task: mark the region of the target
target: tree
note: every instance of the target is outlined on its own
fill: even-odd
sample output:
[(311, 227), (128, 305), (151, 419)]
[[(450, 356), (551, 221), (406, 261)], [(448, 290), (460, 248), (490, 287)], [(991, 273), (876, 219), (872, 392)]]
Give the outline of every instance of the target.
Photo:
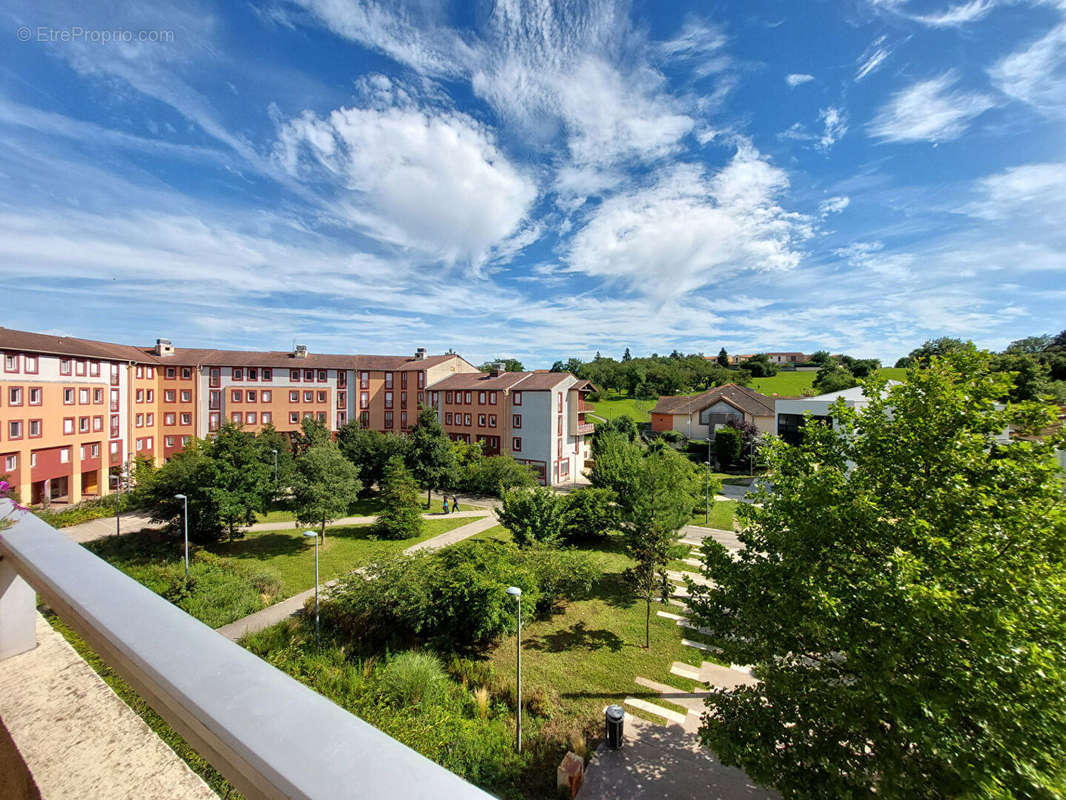
[(418, 486), (399, 455), (394, 455), (387, 463), (382, 481), (380, 495), (384, 507), (377, 520), (376, 529), (379, 536), (388, 539), (399, 539), (415, 537), (421, 534), (423, 523), (418, 495)]
[(491, 372), (495, 367), (496, 363), (502, 363), (506, 372), (520, 372), (525, 370), (522, 363), (516, 359), (499, 357), (493, 360), (485, 362), (477, 368), (483, 372)]
[(632, 358), (629, 347), (626, 347), (624, 353), (622, 357), (622, 362), (629, 362)]
[(305, 416), (301, 422), (301, 432), (297, 438), (295, 448), (297, 454), (303, 454), (312, 448), (333, 441), (332, 436), (325, 424), (309, 416)]
[(302, 525), (317, 525), (324, 541), (325, 531), (328, 524), (346, 515), (349, 507), (358, 495), (361, 485), (356, 467), (346, 459), (335, 442), (329, 441), (313, 445), (296, 462), (292, 485), (294, 504), (298, 522)]
[(822, 394), (844, 390), (855, 386), (859, 383), (848, 368), (837, 362), (831, 360), (820, 367), (813, 382), (813, 388)]
[(728, 368), (730, 364), (728, 353), (723, 346), (720, 350), (715, 363), (724, 368)]
[(867, 407), (855, 409), (839, 401), (832, 410), (835, 427), (810, 425), (799, 447), (770, 441), (763, 452), (776, 477), (758, 489), (754, 504), (740, 506), (742, 551), (732, 556), (713, 542), (705, 544), (705, 574), (715, 585), (692, 591), (693, 623), (708, 629), (723, 662), (753, 664), (760, 683), (711, 695), (700, 736), (724, 763), (743, 767), (754, 780), (773, 785), (789, 798), (1060, 797), (1066, 753), (1066, 617), (1062, 595), (1066, 579), (1066, 499), (1052, 453), (1056, 442), (992, 441), (1018, 413), (1051, 415), (1041, 408), (1003, 409), (995, 404), (1007, 388), (1006, 377), (992, 370), (989, 356), (968, 345), (930, 359), (928, 369), (911, 368), (904, 383), (890, 388), (882, 377), (866, 381)]
[(617, 492), (626, 489), (629, 476), (637, 468), (641, 454), (640, 448), (627, 435), (616, 430), (600, 431), (598, 427), (592, 441), (592, 453), (595, 467), (587, 474), (592, 486)]
[(564, 521), (562, 507), (559, 499), (551, 489), (539, 486), (532, 489), (518, 489), (503, 491), (502, 496), (502, 508), (496, 513), (500, 523), (512, 532), (515, 543), (522, 547), (536, 543), (550, 545), (557, 544), (561, 538)]
[(209, 440), (205, 448), (210, 464), (210, 479), (206, 491), (214, 504), (219, 519), (227, 529), (231, 541), (235, 538), (238, 525), (255, 523), (257, 513), (264, 509), (266, 499), (273, 491), (273, 473), (263, 462), (253, 435), (240, 429), (231, 423), (224, 423), (213, 439)]
[(897, 368), (907, 368), (911, 367), (914, 363), (914, 359), (909, 356), (905, 356), (898, 358), (894, 365)]
[(1035, 355), (1047, 350), (1052, 341), (1051, 335), (1041, 335), (1039, 336), (1032, 336), (1013, 341), (1008, 345), (1004, 352), (1008, 353), (1029, 354)]
[(865, 378), (875, 373), (881, 366), (880, 359), (851, 359), (847, 366), (853, 375), (857, 378)]
[[(269, 469), (272, 482), (275, 486), (275, 494), (283, 487), (288, 487), (291, 482), (295, 465), (292, 452), (291, 442), (288, 437), (277, 431), (272, 423), (267, 423), (256, 436), (256, 444), (260, 455), (260, 459)], [(274, 450), (277, 451), (277, 475), (276, 482), (274, 469), (275, 461)]]
[(619, 526), (619, 515), (614, 492), (610, 489), (591, 487), (584, 487), (561, 496), (561, 506), (563, 521), (562, 535), (568, 541), (573, 541), (604, 538)]
[(1009, 374), (1011, 382), (1007, 395), (1003, 398), (1015, 402), (1036, 400), (1046, 391), (1050, 376), (1048, 367), (1032, 354), (1020, 352), (1008, 352), (994, 357), (992, 362), (993, 370)]
[(820, 350), (810, 355), (809, 361), (811, 364), (820, 365), (830, 362), (831, 356), (829, 352), (825, 350)]
[(340, 428), (337, 435), (337, 443), (343, 455), (357, 467), (363, 492), (368, 493), (383, 480), (386, 464), (394, 456), (406, 457), (408, 441), (405, 437), (361, 427), (358, 422), (353, 420)]
[(969, 343), (956, 338), (946, 337), (941, 337), (933, 340), (928, 340), (921, 346), (912, 351), (909, 355), (912, 360), (920, 366), (928, 366), (932, 357), (941, 357), (951, 353), (966, 349)]
[(223, 530), (216, 503), (210, 491), (215, 479), (215, 469), (207, 451), (207, 443), (202, 440), (194, 439), (158, 469), (147, 484), (139, 487), (152, 520), (169, 524), (171, 532), (179, 535), (183, 533), (182, 518), (186, 504), (175, 496), (183, 493), (187, 497), (189, 539), (196, 543), (208, 543), (220, 540)]
[(715, 431), (713, 443), (714, 454), (717, 464), (722, 468), (728, 468), (740, 461), (742, 455), (743, 439), (742, 431), (734, 427), (724, 426)]
[(771, 363), (768, 356), (765, 353), (756, 355), (744, 362), (744, 367), (755, 377), (771, 377), (777, 374), (777, 367)]
[(430, 507), (431, 491), (450, 485), (454, 481), (455, 459), (451, 444), (440, 423), (435, 408), (424, 408), (419, 411), (417, 424), (408, 438), (409, 444), (407, 453), (408, 467), (415, 478), (427, 491), (426, 509)]

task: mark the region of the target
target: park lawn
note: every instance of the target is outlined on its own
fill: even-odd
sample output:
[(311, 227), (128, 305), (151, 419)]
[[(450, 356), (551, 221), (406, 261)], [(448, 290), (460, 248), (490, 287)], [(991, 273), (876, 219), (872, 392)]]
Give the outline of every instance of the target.
[(657, 402), (653, 400), (640, 400), (626, 396), (618, 395), (612, 392), (609, 396), (592, 404), (593, 408), (592, 413), (609, 420), (613, 420), (623, 416), (628, 416), (639, 422), (650, 422), (650, 411)]
[(729, 500), (716, 500), (711, 504), (709, 522), (707, 521), (705, 509), (700, 509), (694, 512), (688, 524), (725, 530), (735, 530), (735, 511), (739, 501)]
[[(771, 395), (776, 394), (781, 397), (802, 397), (806, 391), (814, 395), (813, 383), (818, 371), (780, 371), (774, 376), (766, 378), (754, 378), (752, 384), (754, 390), (764, 394)], [(893, 368), (880, 368), (877, 373), (891, 380), (902, 380), (906, 372), (904, 368)]]
[[(349, 506), (347, 516), (375, 516), (381, 513), (384, 507), (382, 501), (377, 497), (359, 498)], [(296, 513), (290, 509), (284, 508), (276, 508), (264, 513), (256, 513), (257, 522), (296, 522)], [(467, 504), (461, 504), (461, 511), (484, 510), (482, 506)], [(432, 511), (440, 511), (440, 504), (438, 500), (432, 507)]]

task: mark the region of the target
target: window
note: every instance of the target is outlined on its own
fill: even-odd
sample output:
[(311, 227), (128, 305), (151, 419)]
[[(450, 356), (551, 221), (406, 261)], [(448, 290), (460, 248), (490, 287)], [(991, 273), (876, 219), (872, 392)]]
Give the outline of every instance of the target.
[(310, 410), (305, 410), (303, 413), (303, 418), (306, 419), (314, 419), (314, 412)]
[(569, 459), (565, 459), (559, 463), (559, 471), (560, 477), (567, 477), (569, 474)]
[(263, 425), (272, 424), (272, 413), (268, 411), (264, 411), (261, 415), (261, 420)]
[(75, 374), (78, 376), (86, 376), (87, 366), (86, 361), (82, 359), (76, 359), (75, 362)]
[(209, 409), (214, 409), (216, 410), (220, 408), (221, 400), (221, 393), (218, 389), (214, 391), (209, 391)]
[(9, 387), (9, 393), (8, 404), (11, 406), (21, 406), (23, 403), (23, 391), (22, 387)]
[(192, 378), (192, 368), (188, 367), (183, 367), (181, 371), (181, 378), (187, 380)]
[(326, 382), (327, 380), (328, 374), (327, 370), (317, 370), (317, 378), (318, 382)]
[(174, 412), (164, 413), (164, 426), (172, 426), (176, 424), (176, 416)]
[(327, 403), (327, 391), (318, 391), (316, 394), (316, 401), (319, 403)]
[(253, 425), (257, 424), (257, 412), (252, 411), (246, 413), (246, 424)]
[(110, 412), (118, 412), (120, 403), (120, 390), (116, 389), (110, 389)]
[(176, 368), (172, 367), (167, 367), (165, 370), (165, 379), (176, 379)]
[(68, 376), (72, 374), (72, 360), (68, 358), (60, 359), (60, 374), (63, 375), (68, 375)]
[(30, 438), (36, 438), (42, 436), (42, 420), (38, 419), (31, 419), (28, 424), (28, 434)]
[(393, 428), (393, 412), (389, 411), (385, 411), (385, 428)]
[(478, 414), (478, 427), (486, 427), (486, 415), (482, 414)]
[(315, 378), (315, 370), (311, 369), (305, 369), (303, 372), (303, 380), (306, 382), (313, 382)]
[(522, 417), (519, 413), (512, 416), (512, 428), (521, 428), (522, 424)]
[(135, 395), (135, 402), (140, 403), (144, 403), (144, 389), (137, 389)]
[(295, 403), (299, 402), (300, 392), (292, 389), (289, 393), (289, 403)]
[(496, 405), (497, 401), (497, 391), (490, 391), (488, 394), (489, 405)]
[(192, 394), (191, 390), (181, 390), (180, 398), (183, 403), (191, 402), (192, 398)]
[(418, 392), (417, 396), (418, 404), (419, 408), (421, 408), (423, 404), (423, 392)]
[(11, 420), (9, 424), (8, 438), (13, 440), (16, 439), (21, 439), (23, 435), (23, 424), (21, 420)]
[(522, 405), (522, 391), (517, 391), (513, 393), (513, 405), (518, 406)]
[(93, 417), (93, 432), (102, 432), (104, 425), (104, 419), (103, 415), (97, 415)]
[(384, 391), (385, 404), (385, 408), (390, 410), (393, 406), (393, 391)]
[(300, 370), (296, 369), (290, 369), (290, 382), (300, 382)]
[(243, 400), (243, 391), (235, 389), (231, 391), (231, 401), (235, 403), (242, 402)]
[(401, 391), (401, 400), (400, 404), (402, 408), (406, 408), (408, 402), (407, 395), (407, 391)]
[(299, 414), (295, 411), (291, 411), (289, 414), (289, 424), (299, 424)]
[(96, 361), (90, 361), (89, 364), (89, 373), (91, 377), (100, 377), (100, 362)]
[(165, 436), (164, 440), (164, 444), (166, 448), (171, 448), (175, 446), (175, 436)]
[(154, 402), (154, 390), (149, 388), (146, 392), (146, 402), (150, 403)]
[(153, 437), (145, 437), (145, 449), (150, 450), (153, 448)]
[(478, 394), (478, 404), (484, 405), (487, 401), (487, 397), (486, 392), (480, 391)]
[(180, 422), (182, 426), (187, 426), (192, 424), (192, 414), (188, 412), (183, 412), (180, 416)]
[(143, 379), (144, 375), (144, 370), (143, 365), (137, 365), (135, 369), (135, 375), (137, 379)]
[(453, 412), (445, 412), (445, 425), (453, 425)]
[[(17, 469), (17, 455), (9, 455), (5, 457), (5, 469), (8, 471), (13, 471)], [(35, 454), (31, 454), (31, 466), (35, 466)]]
[(306, 403), (310, 403), (314, 402), (314, 391), (304, 391), (303, 396), (303, 401)]
[(470, 426), (472, 423), (472, 419), (470, 414), (466, 414), (465, 416), (465, 420), (464, 422), (465, 426)]
[(145, 369), (146, 373), (146, 377), (149, 379), (154, 379), (154, 367), (148, 365)]
[(60, 463), (68, 463), (70, 458), (70, 448), (63, 448), (60, 452)]
[[(454, 401), (453, 392), (449, 391), (445, 391), (445, 404), (452, 404)], [(458, 395), (458, 393), (455, 394)]]
[(238, 425), (242, 424), (243, 420), (243, 416), (242, 412), (232, 412), (231, 417), (232, 422)]
[(29, 405), (42, 405), (42, 399), (43, 391), (41, 387), (30, 387), (28, 393)]
[(261, 377), (262, 381), (272, 381), (272, 369), (268, 368), (263, 368)]
[(110, 415), (110, 438), (117, 438), (119, 435), (119, 415)]
[(347, 370), (337, 370), (337, 383), (338, 387), (342, 388), (346, 388), (347, 382)]
[(385, 380), (385, 389), (393, 389), (394, 373), (386, 372), (384, 376)]
[(75, 401), (75, 389), (67, 387), (63, 389), (63, 401), (65, 405), (73, 405)]
[(317, 418), (318, 422), (324, 425), (327, 419), (327, 412), (323, 411), (319, 411), (317, 414)]
[(522, 437), (512, 437), (512, 451), (517, 452), (521, 452), (522, 448)]
[(425, 374), (422, 370), (417, 373), (418, 376), (417, 381), (417, 387), (422, 390), (425, 386)]
[(146, 413), (146, 426), (150, 427), (154, 425), (154, 413)]
[(220, 423), (220, 412), (209, 412), (208, 427), (209, 432), (213, 432), (218, 430)]
[(247, 373), (247, 379), (250, 381), (257, 381), (259, 372), (257, 368), (248, 368)]
[(406, 411), (401, 411), (401, 427), (405, 429), (408, 425), (408, 416)]
[(135, 416), (135, 427), (143, 427), (144, 415), (140, 413)]
[(171, 403), (175, 402), (176, 398), (176, 394), (175, 390), (164, 390), (164, 402)]
[(557, 396), (557, 411), (562, 414), (563, 408), (563, 396), (561, 392)]
[(472, 403), (472, 392), (468, 391), (464, 393), (464, 404), (468, 405)]
[(38, 374), (38, 356), (34, 355), (24, 355), (24, 371), (28, 374)]
[(346, 413), (343, 411), (338, 411), (336, 415), (336, 425), (338, 428), (343, 427), (346, 423)]
[(337, 391), (337, 401), (336, 405), (338, 409), (343, 409), (347, 407), (346, 392), (344, 391)]
[(365, 371), (360, 371), (360, 389), (367, 389), (369, 386), (369, 372)]
[(80, 388), (79, 391), (79, 404), (89, 404), (90, 400), (90, 393), (88, 388)]
[(563, 430), (563, 419), (561, 415), (557, 419), (557, 436), (562, 436)]
[(491, 428), (495, 428), (497, 425), (497, 419), (496, 415), (488, 415), (488, 426)]
[(109, 448), (112, 455), (118, 454), (121, 442), (111, 442)]
[(272, 402), (272, 390), (264, 390), (260, 392), (261, 402), (264, 403), (268, 403)]
[(401, 372), (401, 388), (406, 390), (408, 379), (408, 372)]
[(86, 433), (90, 431), (91, 424), (90, 417), (86, 416), (81, 416), (83, 417), (79, 417), (78, 424), (79, 433)]
[(74, 433), (74, 422), (75, 422), (73, 417), (68, 417), (63, 419), (63, 432), (66, 436)]
[(93, 388), (93, 404), (103, 404), (104, 400), (104, 393), (102, 388)]
[(257, 402), (258, 394), (256, 390), (247, 390), (246, 395), (246, 401), (249, 403), (253, 403)]
[(244, 372), (243, 368), (232, 368), (231, 374), (233, 381), (243, 381), (244, 377)]
[(360, 408), (365, 409), (369, 408), (369, 392), (361, 391), (360, 394)]
[(209, 387), (214, 388), (218, 388), (220, 385), (220, 375), (221, 371), (220, 368), (209, 368)]
[(363, 428), (369, 428), (369, 411), (364, 411), (360, 413), (360, 426)]
[(187, 435), (183, 435), (181, 438), (181, 443), (182, 447), (188, 446), (191, 440), (191, 436)]

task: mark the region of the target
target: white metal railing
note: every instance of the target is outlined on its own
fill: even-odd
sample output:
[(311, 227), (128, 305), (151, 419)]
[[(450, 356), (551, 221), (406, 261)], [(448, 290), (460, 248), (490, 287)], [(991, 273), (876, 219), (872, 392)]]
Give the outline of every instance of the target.
[(7, 499), (0, 500), (0, 515), (16, 523), (0, 533), (0, 660), (35, 648), (35, 591), (194, 748), (248, 798), (485, 798), (489, 795), (373, 727), (232, 642), (135, 581), (28, 512), (16, 511)]

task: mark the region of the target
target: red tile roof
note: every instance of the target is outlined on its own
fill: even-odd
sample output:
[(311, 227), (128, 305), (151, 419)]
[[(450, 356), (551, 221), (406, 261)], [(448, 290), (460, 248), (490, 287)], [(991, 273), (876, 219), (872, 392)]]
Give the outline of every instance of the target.
[(734, 384), (725, 384), (699, 394), (688, 396), (665, 396), (659, 398), (656, 406), (652, 409), (651, 413), (676, 415), (685, 415), (696, 413), (721, 400), (728, 402), (747, 414), (756, 417), (771, 416), (776, 412), (773, 398), (756, 392), (748, 388)]

